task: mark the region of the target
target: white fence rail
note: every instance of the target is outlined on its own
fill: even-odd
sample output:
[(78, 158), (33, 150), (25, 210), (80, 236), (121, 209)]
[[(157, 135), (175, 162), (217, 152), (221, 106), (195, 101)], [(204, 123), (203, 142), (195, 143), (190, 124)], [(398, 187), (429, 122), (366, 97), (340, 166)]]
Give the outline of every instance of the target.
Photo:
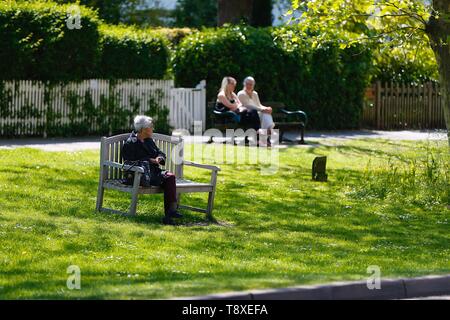
[(205, 124), (206, 96), (205, 81), (195, 88), (174, 88), (174, 80), (135, 79), (110, 81), (101, 79), (85, 80), (84, 81), (55, 84), (51, 86), (45, 82), (24, 80), (0, 82), (0, 135), (5, 136), (40, 136), (70, 134), (109, 134), (114, 131), (129, 130), (132, 117), (137, 114), (151, 114), (157, 118), (162, 113), (160, 108), (167, 108), (169, 112), (168, 120), (173, 129), (184, 129), (192, 131), (194, 121), (201, 121)]

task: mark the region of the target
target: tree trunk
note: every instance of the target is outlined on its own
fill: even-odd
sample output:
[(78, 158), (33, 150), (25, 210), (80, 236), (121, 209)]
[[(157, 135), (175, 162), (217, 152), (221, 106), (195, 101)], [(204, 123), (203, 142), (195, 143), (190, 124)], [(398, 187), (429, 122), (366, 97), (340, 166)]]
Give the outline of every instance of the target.
[(257, 27), (267, 27), (272, 26), (273, 18), (272, 12), (273, 8), (273, 0), (256, 0), (255, 2), (254, 0), (251, 25)]
[(433, 0), (433, 8), (440, 13), (440, 17), (432, 16), (431, 17), (426, 27), (426, 31), (428, 36), (438, 64), (443, 102), (444, 115), (447, 129), (448, 141), (450, 147), (450, 44), (449, 46), (450, 38), (450, 22), (449, 18), (444, 19), (444, 16), (449, 16), (450, 12), (450, 3), (446, 0)]
[(255, 0), (218, 0), (218, 26), (222, 26), (226, 23), (236, 24), (242, 22), (251, 23), (252, 20), (253, 4)]

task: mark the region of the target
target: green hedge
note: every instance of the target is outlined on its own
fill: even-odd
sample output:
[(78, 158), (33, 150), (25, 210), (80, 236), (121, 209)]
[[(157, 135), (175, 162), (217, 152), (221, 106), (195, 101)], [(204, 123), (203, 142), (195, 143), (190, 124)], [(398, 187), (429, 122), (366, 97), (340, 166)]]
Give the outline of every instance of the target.
[(58, 80), (88, 78), (94, 76), (99, 54), (99, 34), (98, 29), (99, 21), (94, 11), (81, 6), (81, 21), (82, 29), (76, 29), (70, 30), (66, 25), (67, 11), (70, 5), (57, 5), (53, 3), (47, 3), (7, 2), (3, 1), (0, 5), (0, 42), (2, 47), (0, 51), (0, 79), (35, 79)]
[(99, 73), (102, 78), (143, 78), (162, 79), (165, 75), (168, 68), (169, 56), (169, 50), (166, 42), (162, 37), (152, 33), (142, 31), (132, 27), (105, 25), (100, 26), (101, 36), (101, 46), (102, 50), (99, 68)]
[(239, 81), (238, 90), (241, 88), (240, 83), (245, 76), (251, 75), (256, 78), (257, 88), (263, 101), (282, 101), (292, 108), (298, 107), (307, 112), (310, 118), (310, 126), (319, 129), (358, 128), (363, 102), (363, 94), (368, 82), (368, 73), (371, 63), (371, 56), (369, 52), (355, 46), (344, 50), (331, 46), (326, 48), (312, 49), (310, 43), (306, 40), (293, 47), (287, 39), (293, 31), (289, 28), (269, 28), (259, 29), (243, 26), (233, 26), (228, 28), (203, 30), (185, 38), (179, 46), (174, 59), (174, 72), (177, 84), (183, 86), (193, 86), (203, 79), (207, 80), (209, 101), (214, 100), (222, 79), (226, 75), (234, 76)]
[(67, 13), (71, 5), (61, 5), (51, 2), (8, 2), (2, 1), (0, 5), (0, 42), (2, 46), (0, 53), (0, 79), (75, 80), (93, 78), (153, 78), (160, 79), (164, 77), (167, 71), (169, 62), (169, 51), (167, 41), (155, 33), (140, 31), (132, 27), (102, 25), (95, 11), (81, 5), (81, 29), (70, 30), (66, 25)]
[(144, 31), (163, 37), (169, 41), (169, 46), (174, 49), (177, 45), (178, 46), (181, 41), (186, 37), (198, 31), (197, 29), (191, 28), (163, 28), (160, 27), (156, 28), (148, 28)]

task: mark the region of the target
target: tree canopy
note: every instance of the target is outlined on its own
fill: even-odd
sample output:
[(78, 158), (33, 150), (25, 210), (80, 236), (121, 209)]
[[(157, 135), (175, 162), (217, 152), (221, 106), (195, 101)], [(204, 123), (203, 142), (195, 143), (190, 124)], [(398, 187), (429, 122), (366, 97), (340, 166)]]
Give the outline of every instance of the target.
[(378, 1), (368, 0), (328, 0), (306, 1), (292, 0), (292, 8), (287, 14), (292, 15), (296, 10), (301, 15), (292, 18), (290, 22), (296, 21), (302, 30), (315, 37), (315, 45), (321, 46), (330, 41), (338, 41), (342, 47), (350, 46), (355, 42), (361, 43), (383, 45), (390, 47), (400, 47), (406, 44), (428, 42), (425, 30), (425, 25), (430, 16), (433, 9), (427, 1), (408, 0), (404, 1), (394, 0), (382, 0)]
[(213, 27), (217, 26), (217, 0), (178, 0), (175, 10), (174, 9), (175, 26), (180, 27), (192, 27), (197, 28), (205, 26), (206, 27)]
[[(302, 32), (300, 36), (313, 37), (313, 46), (325, 46), (329, 42), (339, 43), (342, 49), (356, 43), (362, 43), (381, 50), (390, 50), (407, 46), (418, 48), (425, 46), (431, 47), (437, 60), (442, 91), (444, 114), (448, 130), (450, 127), (450, 1), (446, 0), (341, 0), (292, 0), (292, 8), (287, 14), (292, 16), (290, 23), (296, 23)], [(295, 35), (290, 39), (294, 42), (299, 40), (299, 36)], [(449, 134), (449, 145), (450, 143), (450, 129)]]

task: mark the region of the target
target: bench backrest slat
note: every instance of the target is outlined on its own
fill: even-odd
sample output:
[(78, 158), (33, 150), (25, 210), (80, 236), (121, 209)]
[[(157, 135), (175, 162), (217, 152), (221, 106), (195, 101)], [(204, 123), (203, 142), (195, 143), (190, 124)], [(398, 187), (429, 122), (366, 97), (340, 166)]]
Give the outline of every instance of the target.
[[(153, 133), (153, 139), (160, 150), (165, 153), (167, 158), (165, 166), (161, 169), (170, 171), (176, 174), (178, 178), (183, 178), (182, 162), (183, 164), (183, 149), (184, 143), (181, 137), (175, 137)], [(101, 148), (100, 161), (102, 168), (105, 161), (109, 161), (123, 164), (122, 148), (130, 134), (127, 133), (107, 138), (108, 137), (103, 137), (101, 143)], [(109, 170), (103, 170), (103, 179), (108, 180), (123, 179), (123, 171), (116, 168), (109, 168)]]

